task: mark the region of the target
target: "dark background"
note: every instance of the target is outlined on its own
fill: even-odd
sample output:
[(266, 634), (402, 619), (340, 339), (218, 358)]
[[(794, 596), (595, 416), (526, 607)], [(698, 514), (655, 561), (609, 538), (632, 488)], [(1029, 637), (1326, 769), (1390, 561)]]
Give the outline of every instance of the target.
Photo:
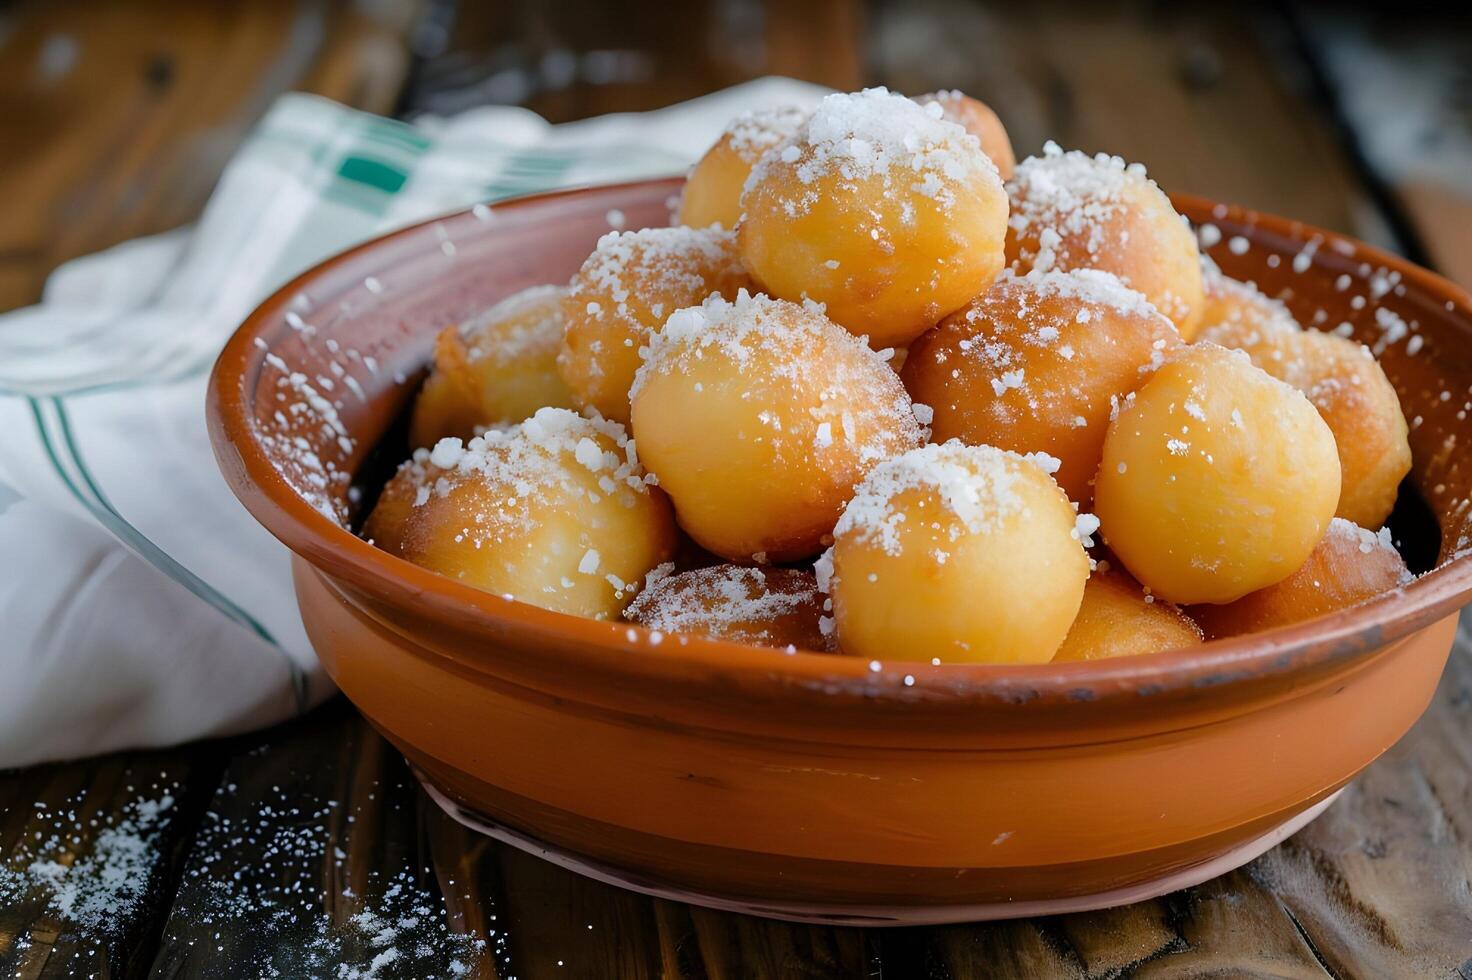
[[(278, 92), (294, 87), (399, 117), (454, 112), (485, 103), (521, 103), (555, 121), (662, 106), (764, 74), (784, 74), (844, 89), (879, 83), (911, 94), (959, 86), (998, 109), (1022, 157), (1053, 137), (1066, 146), (1109, 150), (1146, 163), (1163, 185), (1284, 213), (1394, 247), (1472, 282), (1472, 176), (1472, 4), (1137, 3), (800, 0), (691, 0), (685, 3), (512, 0), (496, 3), (443, 0), (267, 0), (242, 2), (34, 0), (0, 4), (0, 182), (0, 310), (35, 301), (48, 271), (64, 260), (131, 237), (175, 227), (196, 215), (233, 148)], [(1450, 148), (1461, 150), (1462, 180), (1429, 181), (1418, 170), (1456, 169), (1448, 162), (1419, 166)]]

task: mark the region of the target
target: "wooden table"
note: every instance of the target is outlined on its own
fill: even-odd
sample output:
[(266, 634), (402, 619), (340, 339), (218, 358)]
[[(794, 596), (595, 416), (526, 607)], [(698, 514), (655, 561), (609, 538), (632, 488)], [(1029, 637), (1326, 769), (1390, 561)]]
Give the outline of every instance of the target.
[[(34, 300), (47, 271), (65, 258), (188, 219), (198, 208), (231, 147), (278, 90), (303, 87), (382, 112), (450, 111), (498, 97), (522, 100), (553, 118), (655, 106), (769, 71), (847, 87), (874, 81), (908, 92), (958, 86), (997, 106), (1023, 154), (1047, 138), (1145, 161), (1162, 184), (1288, 214), (1387, 245), (1472, 285), (1471, 29), (1429, 7), (1380, 22), (1315, 6), (1135, 6), (1106, 14), (1091, 4), (846, 3), (538, 4), (350, 3), (281, 1), (215, 8), (185, 3), (24, 5), (0, 14), (0, 140), (13, 151), (0, 164), (13, 189), (0, 225), (0, 308)], [(1121, 909), (1014, 922), (923, 929), (865, 930), (784, 924), (657, 901), (594, 883), (460, 829), (427, 803), (398, 756), (342, 701), (258, 736), (0, 773), (0, 974), (17, 977), (218, 976), (1198, 977), (1472, 977), (1472, 632), (1465, 628), (1433, 705), (1413, 732), (1352, 785), (1324, 817), (1248, 867), (1187, 891)], [(135, 878), (99, 884), (60, 903), (6, 886), (7, 875), (45, 859), (96, 873), (98, 851), (134, 860)]]

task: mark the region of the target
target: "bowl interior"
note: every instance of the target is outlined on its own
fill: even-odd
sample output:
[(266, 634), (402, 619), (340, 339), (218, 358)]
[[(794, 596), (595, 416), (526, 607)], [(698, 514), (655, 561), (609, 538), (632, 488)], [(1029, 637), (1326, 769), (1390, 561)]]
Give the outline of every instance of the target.
[[(304, 274), (262, 305), (225, 349), (213, 378), (211, 411), (217, 451), (228, 480), (260, 520), (309, 562), (366, 546), (350, 530), (404, 452), (403, 417), (421, 379), (436, 332), (527, 286), (567, 281), (602, 234), (614, 229), (668, 224), (679, 178), (558, 193), (446, 216), (367, 243)], [(1176, 206), (1205, 232), (1206, 250), (1228, 275), (1254, 281), (1268, 294), (1282, 297), (1304, 325), (1347, 334), (1372, 347), (1398, 391), (1410, 426), (1414, 465), (1392, 525), (1418, 572), (1437, 566), (1398, 596), (1394, 608), (1334, 614), (1345, 636), (1373, 624), (1382, 642), (1426, 625), (1464, 603), (1472, 583), (1472, 512), (1469, 508), (1469, 473), (1460, 450), (1472, 408), (1472, 300), (1454, 285), (1378, 250), (1301, 224), (1179, 195)], [(413, 574), (406, 564), (387, 557), (380, 562), (357, 561), (358, 585), (372, 590)], [(432, 590), (457, 608), (481, 605), (479, 615), (498, 615), (457, 582), (427, 585), (423, 575), (414, 577), (416, 591)], [(1070, 672), (1106, 672), (1113, 668), (1099, 661), (1068, 665)], [(1207, 644), (1211, 648), (1251, 643), (1239, 640)], [(547, 613), (547, 623), (571, 618)]]

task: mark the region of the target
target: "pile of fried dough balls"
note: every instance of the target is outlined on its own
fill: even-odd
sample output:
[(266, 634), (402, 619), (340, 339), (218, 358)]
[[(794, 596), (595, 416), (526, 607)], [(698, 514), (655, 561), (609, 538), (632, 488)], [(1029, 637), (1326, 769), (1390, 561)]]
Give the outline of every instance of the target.
[(441, 335), (412, 419), (414, 453), (382, 491), (364, 534), (389, 552), (480, 589), (569, 614), (643, 624), (651, 637), (694, 633), (755, 645), (900, 660), (1023, 664), (1145, 654), (1272, 627), (1360, 602), (1410, 581), (1406, 565), (1382, 528), (1411, 463), (1405, 418), (1383, 370), (1362, 345), (1301, 327), (1282, 303), (1222, 274), (1199, 253), (1196, 236), (1140, 165), (1055, 147), (1017, 163), (997, 115), (959, 92), (909, 98), (876, 89), (738, 117), (689, 174), (674, 226), (605, 234), (568, 285), (531, 288)]

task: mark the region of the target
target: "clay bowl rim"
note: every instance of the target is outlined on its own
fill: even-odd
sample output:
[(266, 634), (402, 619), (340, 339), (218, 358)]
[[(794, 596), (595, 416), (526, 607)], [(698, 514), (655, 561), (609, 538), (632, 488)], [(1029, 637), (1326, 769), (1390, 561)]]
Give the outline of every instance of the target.
[[(856, 657), (814, 652), (793, 653), (688, 634), (651, 643), (650, 631), (631, 622), (584, 619), (481, 591), (385, 553), (316, 509), (279, 474), (252, 429), (254, 387), (266, 354), (254, 341), (281, 323), (293, 297), (346, 266), (362, 265), (363, 276), (382, 271), (371, 258), (391, 245), (424, 235), (433, 248), (432, 226), (477, 221), (468, 208), (393, 231), (333, 256), (286, 283), (252, 312), (223, 348), (209, 380), (207, 410), (212, 446), (227, 483), (257, 521), (284, 544), (330, 580), (337, 579), (395, 609), (412, 608), (425, 617), (500, 638), (516, 632), (528, 641), (555, 639), (546, 653), (574, 669), (583, 663), (599, 673), (702, 683), (740, 678), (742, 690), (781, 699), (821, 700), (843, 694), (903, 702), (936, 701), (1046, 705), (1082, 701), (1129, 700), (1260, 681), (1363, 658), (1453, 613), (1472, 596), (1472, 552), (1452, 557), (1407, 585), (1352, 608), (1283, 627), (1181, 649), (1121, 658), (1027, 665), (931, 663), (888, 659), (878, 666)], [(1357, 258), (1400, 272), (1403, 282), (1453, 307), (1465, 320), (1464, 332), (1472, 342), (1472, 295), (1435, 273), (1358, 240), (1296, 221), (1185, 194), (1172, 194), (1177, 210), (1301, 242), (1315, 236), (1352, 247)], [(533, 207), (553, 199), (666, 187), (678, 191), (682, 176), (571, 188), (496, 202), (496, 212)], [(717, 674), (689, 669), (701, 662)], [(490, 669), (489, 659), (468, 666)]]

